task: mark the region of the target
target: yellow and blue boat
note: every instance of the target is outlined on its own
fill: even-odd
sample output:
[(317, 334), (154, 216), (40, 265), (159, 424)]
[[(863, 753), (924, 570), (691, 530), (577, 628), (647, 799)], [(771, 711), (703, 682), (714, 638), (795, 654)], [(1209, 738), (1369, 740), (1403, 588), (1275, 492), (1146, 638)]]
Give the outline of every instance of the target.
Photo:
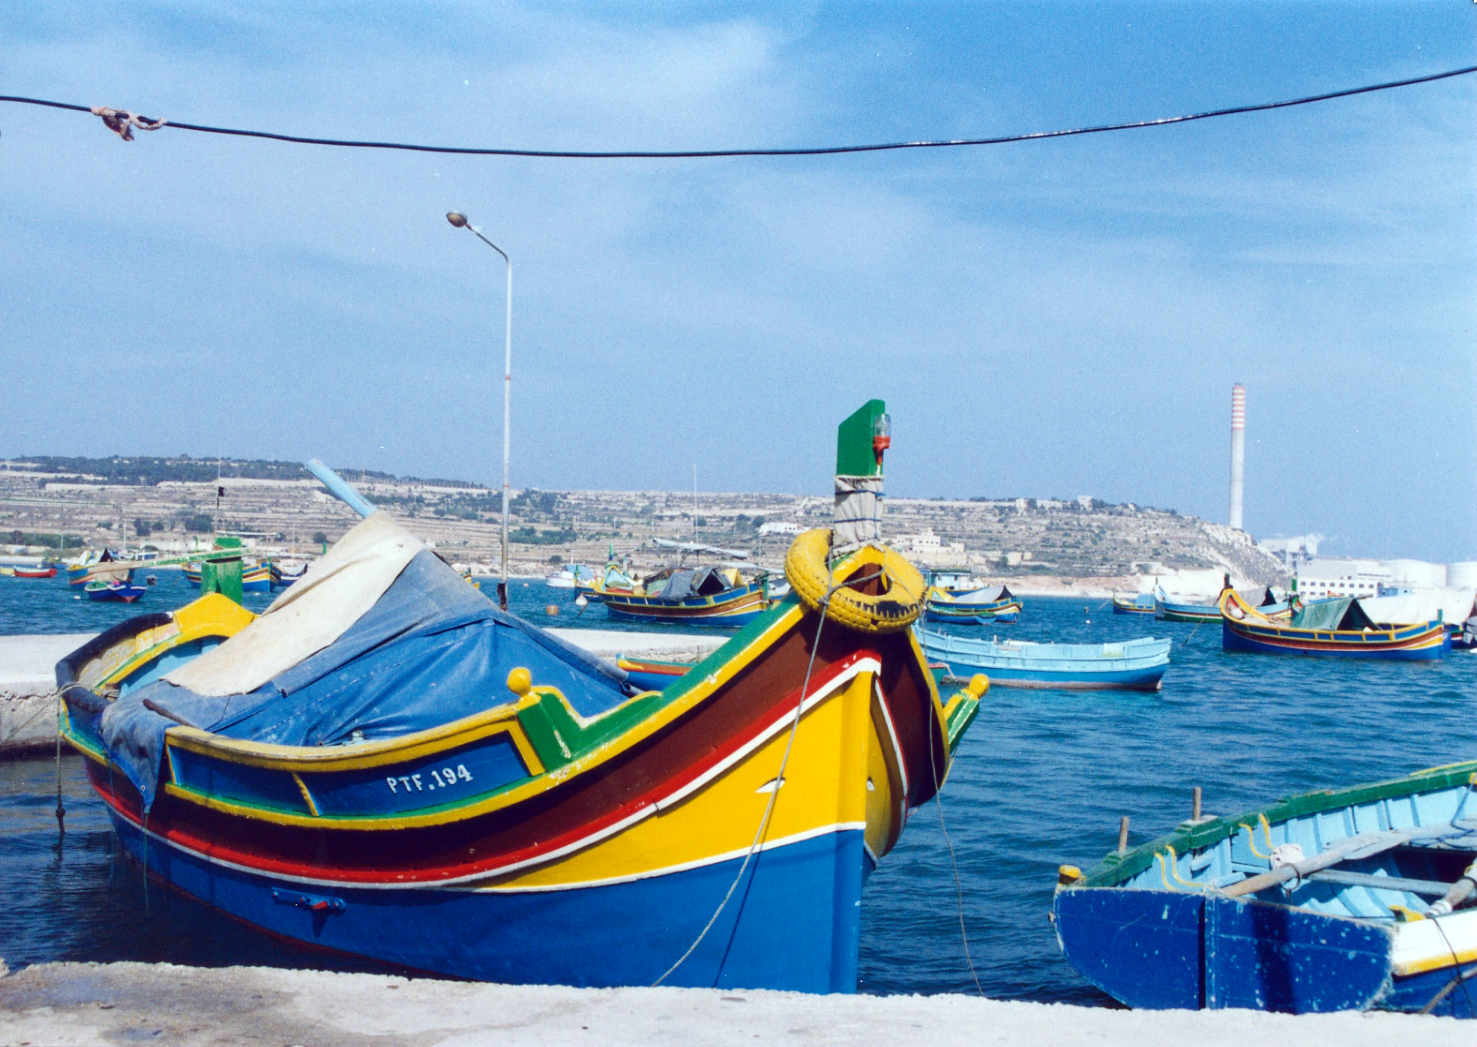
[(1357, 599), (1347, 597), (1312, 602), (1293, 612), (1288, 619), (1271, 617), (1249, 603), (1237, 591), (1227, 588), (1222, 594), (1217, 608), (1222, 617), (1222, 647), (1228, 651), (1382, 660), (1434, 660), (1443, 658), (1451, 649), (1451, 635), (1442, 619), (1410, 624), (1385, 624), (1372, 622)]
[[(273, 587), (273, 577), (270, 563), (260, 562), (248, 567), (243, 566), (241, 587), (243, 592), (271, 592)], [(200, 588), (202, 583), (202, 566), (198, 561), (182, 564), (181, 569), (187, 582), (193, 587)]]
[(939, 791), (988, 681), (941, 692), (911, 632), (922, 578), (894, 552), (872, 545), (832, 558), (829, 531), (802, 534), (785, 563), (794, 592), (662, 691), (634, 687), (624, 672), (497, 608), (383, 513), (372, 513), (257, 618), (215, 592), (171, 614), (146, 615), (110, 630), (59, 663), (64, 738), (81, 752), (127, 852), (153, 876), (272, 935), (415, 969), (473, 979), (600, 986), (661, 984), (850, 992), (856, 989), (861, 890), (870, 872), (896, 843), (911, 811)]
[(1023, 608), (1022, 602), (1003, 585), (962, 592), (957, 592), (934, 585), (927, 588), (925, 598), (925, 621), (961, 624), (1008, 624), (1017, 621)]
[(1115, 592), (1112, 596), (1112, 614), (1137, 614), (1156, 615), (1156, 597), (1154, 593), (1139, 593), (1131, 597), (1121, 596)]
[(755, 620), (768, 606), (767, 574), (746, 578), (739, 568), (699, 567), (695, 568), (669, 568), (652, 575), (627, 593), (601, 588), (599, 597), (609, 615), (617, 619), (653, 623), (668, 623), (715, 627), (739, 627)]

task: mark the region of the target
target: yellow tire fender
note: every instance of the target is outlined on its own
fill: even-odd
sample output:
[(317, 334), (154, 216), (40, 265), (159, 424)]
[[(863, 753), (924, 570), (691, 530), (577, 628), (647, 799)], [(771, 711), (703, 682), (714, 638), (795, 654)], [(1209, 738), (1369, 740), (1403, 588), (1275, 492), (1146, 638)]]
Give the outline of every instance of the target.
[[(920, 573), (897, 552), (889, 548), (867, 545), (840, 561), (833, 570), (828, 565), (832, 535), (828, 529), (814, 529), (797, 536), (785, 558), (785, 575), (801, 602), (811, 610), (820, 610), (825, 603), (828, 616), (846, 627), (868, 633), (888, 633), (903, 630), (918, 618), (926, 585)], [(857, 591), (846, 584), (850, 580), (864, 578), (880, 571), (881, 592), (874, 595)]]

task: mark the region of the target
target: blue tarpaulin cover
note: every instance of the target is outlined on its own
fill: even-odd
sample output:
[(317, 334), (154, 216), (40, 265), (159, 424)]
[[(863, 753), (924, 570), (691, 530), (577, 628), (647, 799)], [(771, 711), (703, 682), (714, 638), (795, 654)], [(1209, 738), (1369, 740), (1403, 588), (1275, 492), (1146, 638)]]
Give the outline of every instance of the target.
[(442, 725), (515, 700), (505, 685), (508, 674), (515, 666), (528, 668), (536, 685), (558, 687), (579, 715), (590, 718), (616, 706), (629, 695), (624, 672), (499, 609), (428, 549), (418, 552), (383, 595), (334, 642), (247, 694), (206, 697), (162, 679), (122, 696), (102, 715), (101, 733), (111, 755), (143, 795), (146, 809), (152, 804), (164, 749), (164, 733), (176, 723), (142, 706), (145, 698), (193, 725), (225, 737), (286, 746), (342, 745), (358, 731), (365, 741), (396, 737)]

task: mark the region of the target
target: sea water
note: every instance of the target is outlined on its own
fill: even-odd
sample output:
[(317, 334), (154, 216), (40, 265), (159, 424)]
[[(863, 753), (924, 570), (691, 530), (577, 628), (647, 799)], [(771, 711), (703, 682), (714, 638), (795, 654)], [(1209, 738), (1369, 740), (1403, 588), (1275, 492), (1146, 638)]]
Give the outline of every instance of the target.
[[(1027, 598), (1020, 625), (946, 628), (950, 631), (1041, 641), (1108, 642), (1149, 635), (1174, 638), (1171, 662), (1160, 692), (1055, 692), (992, 688), (959, 751), (941, 799), (913, 811), (899, 844), (872, 875), (863, 895), (859, 989), (871, 993), (976, 991), (998, 998), (1109, 1004), (1062, 960), (1048, 916), (1058, 865), (1091, 866), (1116, 845), (1119, 817), (1131, 817), (1131, 845), (1161, 835), (1191, 815), (1191, 788), (1203, 786), (1207, 813), (1233, 814), (1307, 791), (1375, 780), (1477, 756), (1477, 655), (1458, 652), (1437, 663), (1350, 662), (1221, 652), (1219, 626), (1158, 622), (1143, 616), (1115, 616), (1101, 600)], [(56, 822), (57, 764), (50, 758), (0, 763), (0, 858), (8, 900), (0, 909), (0, 956), (12, 967), (52, 960), (133, 960), (204, 965), (246, 964), (379, 971), (387, 968), (278, 941), (143, 879), (123, 860), (101, 804), (86, 785), (80, 757), (64, 756), (59, 769), (67, 832), (59, 837)], [(194, 595), (177, 571), (160, 570), (158, 583), (140, 605), (125, 607), (74, 601), (64, 582), (0, 579), (0, 634), (98, 631), (135, 613), (178, 606)], [(514, 580), (509, 593), (512, 609), (541, 624), (599, 628), (614, 627), (597, 605), (577, 616), (571, 592)], [(248, 594), (247, 606), (260, 610), (269, 598)], [(550, 603), (562, 611), (554, 620), (543, 613)]]

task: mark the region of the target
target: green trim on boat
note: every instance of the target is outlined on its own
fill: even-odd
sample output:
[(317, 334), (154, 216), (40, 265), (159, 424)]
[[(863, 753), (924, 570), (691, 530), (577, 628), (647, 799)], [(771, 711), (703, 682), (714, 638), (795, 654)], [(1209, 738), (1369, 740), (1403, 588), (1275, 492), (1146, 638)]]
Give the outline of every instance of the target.
[(1074, 886), (1095, 887), (1111, 886), (1148, 869), (1156, 855), (1171, 847), (1181, 855), (1215, 844), (1239, 831), (1241, 825), (1256, 826), (1262, 817), (1274, 825), (1287, 820), (1329, 810), (1381, 801), (1471, 783), (1477, 774), (1477, 760), (1418, 771), (1406, 777), (1334, 790), (1320, 790), (1281, 799), (1271, 806), (1232, 817), (1218, 817), (1194, 826), (1185, 826), (1168, 835), (1141, 845), (1123, 854), (1110, 852)]

